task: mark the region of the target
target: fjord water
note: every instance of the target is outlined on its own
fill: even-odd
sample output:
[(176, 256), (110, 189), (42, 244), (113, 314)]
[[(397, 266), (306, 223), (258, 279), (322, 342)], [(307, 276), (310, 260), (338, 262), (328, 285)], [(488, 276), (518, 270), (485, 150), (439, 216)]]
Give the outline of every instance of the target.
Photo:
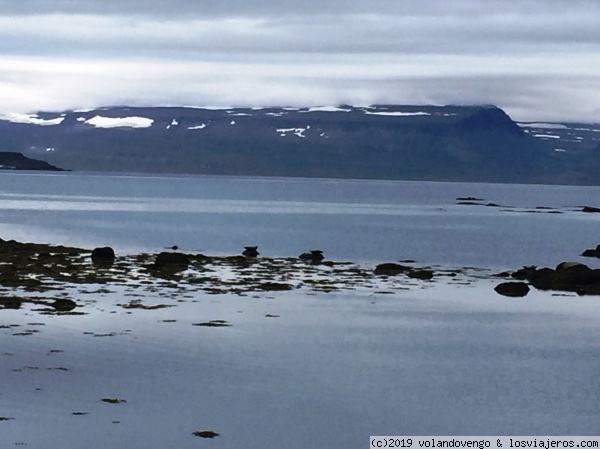
[[(144, 251), (156, 252), (167, 246), (177, 245), (184, 251), (214, 254), (238, 254), (245, 245), (257, 245), (264, 256), (294, 256), (306, 250), (320, 248), (330, 259), (376, 262), (412, 259), (424, 264), (517, 268), (524, 264), (549, 265), (576, 258), (585, 249), (600, 243), (600, 215), (580, 213), (581, 205), (600, 205), (600, 188), (529, 185), (380, 181), (353, 180), (119, 175), (68, 173), (51, 174), (0, 172), (0, 234), (1, 238), (85, 246), (112, 245), (117, 252)], [(459, 205), (455, 199), (460, 197), (475, 197), (483, 200), (481, 205)], [(502, 207), (486, 207), (490, 202)]]
[[(90, 286), (84, 296), (75, 285), (67, 291), (82, 307), (84, 316), (46, 316), (27, 308), (0, 312), (0, 416), (14, 418), (0, 423), (0, 447), (107, 449), (112, 447), (145, 448), (364, 448), (370, 435), (597, 435), (600, 421), (600, 347), (600, 298), (532, 291), (527, 297), (509, 299), (492, 290), (498, 279), (461, 276), (454, 278), (435, 277), (433, 282), (393, 278), (398, 288), (347, 289), (329, 293), (307, 291), (265, 292), (250, 296), (182, 292), (177, 285), (145, 292), (144, 303), (169, 302), (177, 307), (132, 311), (121, 308), (127, 291), (114, 285)], [(1, 238), (89, 246), (111, 244), (120, 254), (136, 250), (155, 251), (177, 243), (183, 251), (201, 251), (211, 254), (238, 254), (243, 245), (257, 244), (266, 256), (289, 256), (318, 246), (333, 260), (352, 260), (370, 268), (377, 262), (413, 258), (424, 264), (517, 268), (523, 264), (554, 265), (563, 260), (577, 260), (582, 250), (600, 243), (599, 215), (580, 212), (580, 205), (598, 206), (598, 188), (336, 180), (67, 174), (0, 173)], [(457, 205), (456, 197), (474, 196), (503, 206)], [(191, 326), (196, 321), (226, 319), (233, 327), (215, 329)], [(204, 429), (220, 432), (219, 438), (205, 442), (191, 432)], [(19, 337), (10, 325), (41, 330), (33, 335)], [(111, 405), (99, 401), (104, 396), (126, 398), (127, 404)]]

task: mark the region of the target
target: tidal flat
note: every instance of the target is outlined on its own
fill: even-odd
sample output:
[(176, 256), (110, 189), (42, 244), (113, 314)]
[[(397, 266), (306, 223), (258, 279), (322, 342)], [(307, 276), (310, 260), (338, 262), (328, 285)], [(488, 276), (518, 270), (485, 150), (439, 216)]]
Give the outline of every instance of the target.
[(371, 434), (440, 435), (596, 434), (600, 410), (600, 385), (597, 379), (600, 302), (597, 296), (579, 296), (575, 292), (532, 289), (524, 299), (500, 296), (493, 290), (507, 275), (476, 267), (449, 268), (423, 265), (408, 260), (388, 267), (330, 261), (314, 264), (294, 258), (253, 258), (180, 253), (173, 265), (157, 254), (125, 254), (108, 261), (93, 261), (90, 249), (1, 241), (0, 380), (0, 433), (3, 444), (32, 448), (295, 447), (364, 448)]

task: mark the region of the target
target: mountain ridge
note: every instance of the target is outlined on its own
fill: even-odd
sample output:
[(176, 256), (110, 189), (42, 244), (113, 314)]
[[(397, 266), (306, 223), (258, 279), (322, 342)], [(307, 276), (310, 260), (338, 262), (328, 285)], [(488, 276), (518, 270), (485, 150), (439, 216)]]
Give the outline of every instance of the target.
[(174, 107), (110, 107), (84, 111), (44, 112), (0, 118), (0, 151), (15, 151), (71, 170), (88, 171), (120, 171), (154, 173), (323, 177), (543, 183), (600, 184), (600, 170), (592, 170), (600, 165), (600, 129), (593, 124), (587, 131), (576, 131), (585, 137), (571, 135), (580, 127), (561, 124), (516, 123), (501, 109), (491, 105), (460, 106), (377, 105), (366, 107), (343, 105), (334, 107), (298, 108), (237, 108), (217, 109)]

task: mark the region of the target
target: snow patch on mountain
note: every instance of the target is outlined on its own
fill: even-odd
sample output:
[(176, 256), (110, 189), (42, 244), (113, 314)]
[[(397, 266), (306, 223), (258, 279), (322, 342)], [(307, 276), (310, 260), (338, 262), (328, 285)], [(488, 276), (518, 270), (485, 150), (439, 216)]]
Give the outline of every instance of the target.
[(535, 128), (542, 129), (570, 129), (566, 126), (561, 124), (551, 123), (516, 123), (521, 127)]
[(409, 112), (391, 111), (387, 112), (379, 111), (375, 112), (369, 111), (364, 111), (366, 115), (392, 116), (430, 116), (431, 114), (432, 113), (424, 112)]
[(127, 117), (121, 117), (115, 118), (96, 115), (96, 116), (85, 121), (85, 123), (99, 128), (115, 128), (120, 127), (143, 128), (148, 128), (153, 124), (154, 120), (149, 118), (135, 116)]
[(318, 107), (313, 107), (309, 108), (307, 112), (350, 112), (353, 110), (349, 109), (346, 109), (335, 106), (320, 106)]
[(44, 119), (40, 118), (37, 114), (10, 114), (8, 115), (0, 116), (0, 120), (11, 121), (9, 122), (17, 123), (32, 124), (44, 126), (48, 126), (59, 125), (64, 121), (65, 117), (64, 115), (57, 118), (51, 119)]
[(188, 126), (188, 130), (199, 130), (203, 129), (207, 127), (207, 124), (203, 123), (201, 124), (189, 127)]
[(557, 135), (547, 134), (535, 134), (532, 136), (539, 138), (547, 138), (556, 139), (560, 139), (561, 137)]
[(287, 133), (292, 133), (298, 137), (302, 138), (306, 138), (306, 137), (303, 133), (309, 129), (310, 129), (310, 125), (305, 128), (279, 128), (276, 130), (280, 135), (282, 137), (286, 137)]

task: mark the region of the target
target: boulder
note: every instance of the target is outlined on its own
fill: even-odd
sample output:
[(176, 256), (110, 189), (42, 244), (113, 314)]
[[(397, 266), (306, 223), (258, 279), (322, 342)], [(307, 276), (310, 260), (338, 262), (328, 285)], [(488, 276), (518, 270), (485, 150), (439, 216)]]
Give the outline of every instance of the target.
[(600, 208), (588, 206), (584, 206), (582, 209), (582, 212), (591, 213), (600, 213)]
[(397, 275), (401, 273), (406, 273), (411, 271), (412, 267), (407, 266), (395, 263), (384, 263), (376, 266), (375, 271), (374, 269), (374, 274), (379, 275)]
[(258, 246), (246, 246), (245, 249), (241, 254), (245, 257), (252, 258), (256, 258), (260, 254), (257, 250)]
[(159, 269), (165, 269), (184, 270), (189, 266), (190, 260), (188, 255), (183, 253), (169, 252), (162, 252), (157, 255), (154, 266)]
[(324, 259), (323, 252), (322, 250), (311, 250), (310, 253), (302, 253), (299, 257), (299, 259), (307, 261), (315, 262), (319, 262), (323, 260)]
[(595, 249), (586, 249), (582, 254), (582, 256), (587, 257), (591, 257), (600, 258), (600, 245), (597, 245)]
[(409, 271), (408, 270), (407, 276), (414, 279), (427, 280), (432, 279), (434, 274), (433, 271), (425, 269), (413, 269)]
[(494, 289), (498, 294), (509, 297), (524, 297), (529, 293), (530, 289), (527, 283), (521, 282), (505, 282), (497, 285)]
[(557, 265), (556, 270), (555, 268), (556, 271), (565, 270), (573, 270), (571, 269), (579, 270), (583, 269), (584, 271), (587, 267), (585, 265), (579, 262), (573, 261), (566, 261)]
[(107, 264), (112, 264), (115, 259), (115, 254), (114, 250), (110, 247), (98, 247), (93, 250), (91, 256), (92, 261), (94, 264), (98, 264), (102, 265)]
[(60, 299), (56, 299), (53, 303), (49, 304), (52, 307), (57, 311), (62, 312), (67, 312), (72, 310), (76, 308), (77, 306), (76, 302), (72, 300), (63, 298), (58, 298)]

